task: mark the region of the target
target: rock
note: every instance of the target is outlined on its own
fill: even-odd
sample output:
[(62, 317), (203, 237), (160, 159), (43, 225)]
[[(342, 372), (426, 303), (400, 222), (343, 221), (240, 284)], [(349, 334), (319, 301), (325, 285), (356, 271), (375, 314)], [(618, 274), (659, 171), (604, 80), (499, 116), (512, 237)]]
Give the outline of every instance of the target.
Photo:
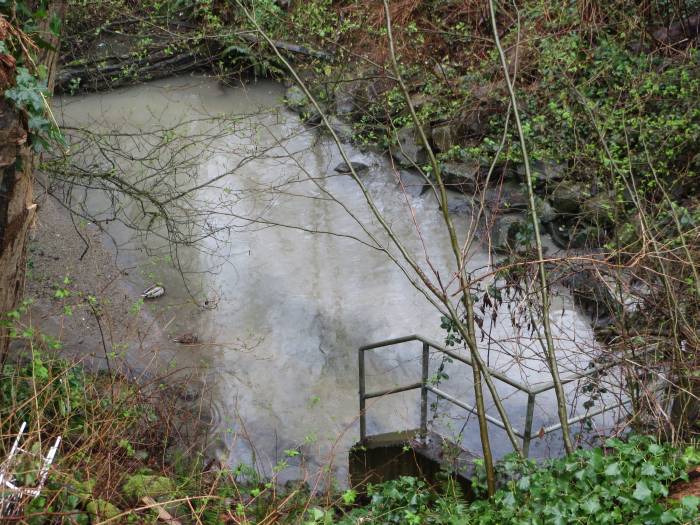
[(480, 172), (480, 165), (475, 162), (446, 162), (441, 165), (441, 171), (446, 188), (462, 192), (468, 194), (473, 194), (476, 190), (477, 182), (477, 178)]
[(600, 231), (597, 227), (588, 225), (583, 225), (579, 223), (572, 228), (569, 233), (569, 248), (574, 249), (591, 248), (599, 246), (601, 244)]
[(550, 201), (557, 212), (570, 215), (577, 214), (580, 210), (581, 203), (591, 194), (582, 184), (563, 181), (555, 187), (550, 196)]
[(601, 230), (594, 226), (589, 225), (578, 220), (572, 219), (568, 220), (562, 217), (558, 217), (546, 224), (547, 230), (551, 237), (555, 245), (564, 250), (573, 249), (591, 248), (599, 246), (603, 240), (601, 237)]
[(487, 196), (487, 200), (490, 206), (502, 214), (519, 213), (528, 210), (529, 205), (529, 201), (526, 188), (522, 185), (506, 182), (499, 187), (489, 190), (489, 196)]
[(331, 127), (335, 133), (342, 142), (351, 142), (354, 136), (353, 126), (336, 116), (330, 116), (328, 120)]
[[(350, 167), (344, 162), (340, 162), (334, 169), (335, 172), (346, 174), (351, 172)], [(361, 162), (351, 161), (350, 165), (351, 165), (354, 171), (357, 172), (363, 171), (368, 169), (367, 165)]]
[(649, 295), (649, 288), (641, 282), (636, 281), (633, 275), (624, 273), (609, 274), (598, 270), (583, 269), (570, 275), (563, 280), (564, 284), (569, 287), (577, 303), (591, 318), (597, 327), (612, 324), (624, 311), (626, 316), (634, 316), (640, 311), (645, 300)]
[(543, 224), (549, 223), (556, 219), (558, 215), (556, 211), (549, 201), (545, 199), (537, 198), (536, 196), (535, 204), (539, 221)]
[(295, 85), (293, 85), (286, 89), (285, 96), (285, 103), (287, 107), (291, 110), (296, 112), (300, 112), (304, 110), (309, 103), (309, 101), (302, 89)]
[(457, 202), (448, 202), (448, 212), (453, 215), (464, 216), (470, 215), (473, 210), (473, 206), (470, 202), (464, 201)]
[(420, 166), (425, 164), (428, 159), (427, 152), (423, 146), (419, 133), (413, 125), (408, 125), (394, 132), (394, 137), (395, 145), (392, 145), (391, 150), (392, 157), (398, 162), (400, 166), (409, 167), (416, 165)]
[(458, 133), (454, 125), (447, 123), (438, 125), (432, 128), (432, 141), (437, 150), (441, 152), (446, 152), (450, 150), (452, 146), (458, 144)]
[(318, 110), (311, 104), (307, 104), (304, 108), (299, 114), (302, 121), (306, 124), (316, 126), (314, 125), (319, 125), (322, 121), (322, 117)]
[(357, 86), (353, 83), (350, 82), (338, 84), (334, 92), (335, 106), (335, 113), (338, 115), (350, 115), (356, 110), (355, 95), (356, 97)]
[(110, 502), (99, 499), (88, 502), (85, 509), (92, 518), (92, 522), (95, 523), (114, 518), (121, 514), (121, 510)]
[[(555, 162), (538, 160), (530, 161), (530, 168), (533, 179), (533, 183), (538, 187), (547, 187), (562, 181), (566, 173), (566, 166)], [(521, 181), (525, 181), (525, 177), (526, 173), (524, 164), (518, 164), (516, 171)]]
[(523, 243), (522, 234), (528, 232), (528, 225), (524, 216), (520, 215), (508, 214), (510, 215), (501, 215), (496, 218), (492, 227), (490, 237), (491, 243), (491, 247), (496, 253), (505, 254), (516, 253), (524, 248), (526, 243)]
[(615, 192), (610, 192), (601, 192), (585, 200), (581, 205), (581, 210), (586, 220), (594, 224), (603, 226), (613, 224), (613, 212), (615, 205)]

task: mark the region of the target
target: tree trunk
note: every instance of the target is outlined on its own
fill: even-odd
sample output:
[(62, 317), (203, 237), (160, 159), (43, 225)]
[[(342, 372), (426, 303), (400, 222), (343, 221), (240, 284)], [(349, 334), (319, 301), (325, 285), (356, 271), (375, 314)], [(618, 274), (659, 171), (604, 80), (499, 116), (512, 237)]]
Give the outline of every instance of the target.
[[(33, 180), (35, 161), (35, 155), (28, 141), (26, 118), (7, 101), (4, 96), (0, 95), (0, 320), (5, 320), (5, 313), (16, 308), (23, 296), (26, 262), (26, 252), (29, 229), (35, 217), (37, 205), (33, 201)], [(59, 38), (48, 30), (48, 25), (54, 13), (62, 18), (64, 7), (64, 1), (58, 1), (53, 3), (44, 27), (40, 29), (40, 36), (54, 47), (49, 50), (42, 50), (36, 63), (46, 65), (48, 72), (47, 85), (52, 91), (55, 75)], [(4, 363), (10, 340), (8, 327), (0, 323), (0, 364)]]
[[(15, 308), (19, 302), (23, 292), (27, 234), (35, 214), (36, 206), (33, 202), (32, 185), (34, 159), (30, 148), (27, 143), (27, 132), (21, 115), (3, 98), (0, 102), (0, 141), (3, 145), (0, 151), (0, 312), (5, 313)], [(9, 342), (7, 328), (0, 325), (0, 358), (3, 362)]]

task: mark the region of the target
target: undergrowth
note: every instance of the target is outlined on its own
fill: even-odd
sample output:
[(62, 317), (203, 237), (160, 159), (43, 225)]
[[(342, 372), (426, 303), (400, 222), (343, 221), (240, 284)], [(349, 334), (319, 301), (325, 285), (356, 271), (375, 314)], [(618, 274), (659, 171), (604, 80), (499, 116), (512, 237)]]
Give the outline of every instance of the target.
[[(156, 523), (161, 510), (183, 523), (222, 524), (232, 523), (379, 524), (617, 524), (691, 523), (698, 519), (699, 498), (690, 495), (678, 500), (668, 498), (672, 483), (688, 479), (688, 470), (700, 463), (700, 454), (693, 446), (681, 450), (644, 436), (608, 440), (604, 448), (577, 451), (570, 456), (541, 464), (509, 457), (500, 466), (500, 489), (493, 498), (466, 502), (455, 483), (447, 481), (443, 487), (430, 487), (422, 481), (408, 477), (368, 486), (365, 494), (357, 487), (333, 494), (312, 494), (303, 481), (280, 488), (273, 479), (262, 478), (253, 467), (242, 465), (232, 469), (206, 462), (203, 445), (193, 437), (207, 431), (199, 427), (196, 435), (185, 430), (191, 415), (172, 416), (184, 407), (173, 407), (173, 390), (158, 380), (139, 386), (118, 373), (96, 372), (56, 355), (61, 343), (26, 328), (12, 332), (22, 348), (11, 362), (5, 363), (0, 378), (0, 418), (2, 433), (0, 453), (5, 458), (21, 422), (29, 424), (22, 446), (27, 452), (11, 471), (18, 486), (33, 486), (37, 481), (39, 458), (56, 436), (64, 438), (40, 497), (23, 501), (22, 524)], [(477, 494), (484, 496), (478, 465), (473, 483)]]
[(337, 524), (348, 525), (360, 523), (385, 524), (497, 525), (544, 524), (562, 525), (571, 524), (640, 524), (695, 523), (700, 517), (698, 510), (700, 498), (690, 495), (679, 500), (667, 499), (672, 482), (688, 479), (687, 470), (700, 462), (700, 453), (692, 446), (682, 451), (659, 443), (651, 437), (633, 436), (627, 440), (609, 439), (603, 449), (579, 450), (569, 456), (539, 465), (510, 456), (501, 465), (501, 487), (492, 498), (466, 503), (455, 486), (448, 483), (447, 490), (433, 491), (422, 482), (408, 476), (368, 488), (369, 503), (338, 517), (336, 512), (313, 509), (307, 524)]

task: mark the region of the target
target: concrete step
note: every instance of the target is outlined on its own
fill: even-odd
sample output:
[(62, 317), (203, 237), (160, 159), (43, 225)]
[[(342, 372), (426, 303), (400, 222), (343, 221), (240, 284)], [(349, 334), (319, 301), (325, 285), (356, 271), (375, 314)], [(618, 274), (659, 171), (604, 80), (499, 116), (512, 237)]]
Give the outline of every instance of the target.
[(402, 431), (369, 436), (363, 441), (356, 443), (349, 451), (349, 466), (350, 482), (353, 487), (363, 487), (368, 483), (376, 483), (398, 478), (402, 476), (413, 476), (423, 479), (430, 484), (434, 485), (444, 481), (446, 473), (459, 483), (467, 499), (471, 500), (474, 496), (471, 484), (474, 468), (474, 460), (479, 457), (435, 432), (428, 432), (426, 439), (420, 439), (419, 429)]

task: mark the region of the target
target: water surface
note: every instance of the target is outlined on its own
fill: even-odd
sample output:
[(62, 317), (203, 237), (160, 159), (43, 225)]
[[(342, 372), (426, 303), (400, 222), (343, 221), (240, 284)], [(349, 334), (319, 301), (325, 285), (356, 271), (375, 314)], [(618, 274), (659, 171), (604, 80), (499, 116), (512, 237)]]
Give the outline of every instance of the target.
[[(113, 169), (139, 189), (152, 191), (161, 202), (178, 193), (185, 194), (168, 204), (173, 216), (168, 226), (146, 213), (155, 207), (101, 191), (99, 183), (72, 192), (73, 200), (98, 218), (117, 218), (106, 225), (122, 265), (139, 267), (138, 287), (160, 281), (168, 293), (155, 303), (173, 336), (186, 332), (196, 333), (202, 345), (178, 347), (174, 366), (204, 365), (214, 383), (218, 427), (228, 446), (227, 457), (231, 464), (254, 461), (268, 471), (283, 458), (293, 465), (281, 474), (282, 479), (295, 478), (333, 460), (332, 472), (344, 480), (347, 448), (358, 439), (357, 348), (373, 341), (415, 333), (443, 341), (440, 315), (382, 250), (366, 246), (373, 243), (358, 221), (385, 247), (391, 244), (368, 208), (359, 186), (349, 177), (332, 171), (341, 158), (331, 140), (305, 127), (282, 107), (283, 88), (268, 82), (227, 89), (210, 79), (185, 77), (99, 94), (57, 100), (65, 124), (107, 133), (99, 151), (94, 145), (79, 155), (78, 162), (92, 170)], [(381, 213), (426, 272), (437, 269), (444, 283), (451, 279), (452, 258), (437, 202), (422, 191), (418, 176), (397, 171), (386, 158), (347, 146), (349, 156), (370, 166), (362, 176)], [(506, 301), (492, 324), (487, 316), (482, 344), (490, 365), (530, 385), (549, 380), (539, 343), (532, 338), (524, 304)], [(589, 323), (576, 312), (569, 297), (561, 291), (553, 298), (552, 319), (555, 323), (560, 365), (565, 372), (586, 365), (595, 349)], [(420, 346), (415, 343), (368, 354), (368, 389), (383, 388), (420, 378)], [(415, 391), (370, 403), (367, 420), (370, 433), (417, 427), (418, 395)], [(465, 445), (480, 450), (475, 418), (465, 419), (462, 410), (452, 410), (434, 423), (448, 433), (463, 433)], [(469, 401), (471, 371), (453, 363), (440, 387)], [(502, 388), (515, 426), (523, 427), (525, 397)], [(538, 398), (535, 429), (554, 421), (553, 395)], [(476, 244), (469, 260), (469, 270), (488, 272), (490, 255)], [(559, 449), (549, 438), (532, 444), (536, 455)], [(503, 433), (494, 428), (493, 437), (499, 455), (510, 450)], [(457, 215), (460, 232), (467, 230), (470, 214)], [(467, 200), (461, 195), (450, 195), (457, 208)], [(302, 451), (300, 456), (286, 457), (291, 448)], [(140, 231), (150, 225), (156, 234), (145, 235)], [(431, 367), (434, 373), (441, 360), (436, 356)], [(169, 243), (174, 237), (184, 243), (175, 247)]]

